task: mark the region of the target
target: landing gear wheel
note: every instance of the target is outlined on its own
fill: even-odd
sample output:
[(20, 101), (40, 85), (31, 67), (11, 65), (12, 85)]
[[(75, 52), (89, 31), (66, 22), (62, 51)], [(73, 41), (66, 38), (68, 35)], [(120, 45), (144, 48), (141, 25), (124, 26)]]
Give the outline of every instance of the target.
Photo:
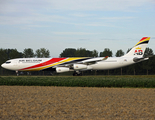
[(75, 72), (74, 71), (73, 76), (77, 76), (77, 73)]
[(75, 72), (74, 71), (73, 76), (82, 76), (82, 73), (80, 72)]

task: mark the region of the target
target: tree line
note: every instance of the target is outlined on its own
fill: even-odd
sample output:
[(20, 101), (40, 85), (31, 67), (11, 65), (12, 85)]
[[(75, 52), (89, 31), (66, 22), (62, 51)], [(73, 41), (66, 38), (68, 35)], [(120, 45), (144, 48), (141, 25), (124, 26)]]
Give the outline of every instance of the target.
[[(122, 49), (118, 50), (117, 51), (115, 54), (116, 55), (113, 55), (112, 50), (108, 49), (110, 48), (106, 48), (101, 52), (100, 53), (96, 50), (92, 50), (94, 51), (87, 50), (84, 48), (77, 48), (79, 49), (71, 48), (66, 48), (60, 55), (60, 57), (103, 57), (107, 56), (111, 57), (113, 56), (120, 57), (124, 55), (125, 55), (125, 51), (124, 53)], [(153, 50), (150, 48), (146, 48), (144, 55), (144, 57), (150, 56), (154, 55)], [(128, 53), (131, 49), (132, 48), (129, 48), (126, 53)]]
[[(125, 67), (117, 69), (111, 70), (90, 71), (85, 71), (84, 74), (89, 75), (89, 74), (100, 75), (141, 75), (155, 74), (155, 71), (153, 66), (155, 66), (155, 57), (152, 49), (150, 48), (146, 48), (144, 55), (144, 57), (147, 56), (152, 56), (149, 60), (145, 61), (135, 64)], [(18, 52), (17, 49), (5, 49), (1, 48), (0, 51), (0, 64), (1, 64), (10, 59), (19, 58), (31, 58), (35, 57), (40, 58), (49, 58), (50, 56), (50, 51), (44, 48), (37, 49), (35, 52), (30, 48), (25, 48), (23, 52)], [(123, 50), (117, 50), (117, 52), (113, 55), (112, 51), (108, 48), (106, 48), (101, 52), (96, 51), (98, 50), (93, 50), (91, 51), (84, 48), (77, 48), (79, 49), (71, 48), (67, 48), (61, 52), (59, 56), (60, 57), (103, 57), (107, 56), (111, 57), (114, 56), (119, 57), (124, 55), (125, 53)], [(13, 71), (7, 70), (0, 67), (0, 75), (11, 75), (16, 73)], [(34, 74), (43, 74), (40, 72), (34, 72)], [(131, 50), (129, 48), (126, 53)]]

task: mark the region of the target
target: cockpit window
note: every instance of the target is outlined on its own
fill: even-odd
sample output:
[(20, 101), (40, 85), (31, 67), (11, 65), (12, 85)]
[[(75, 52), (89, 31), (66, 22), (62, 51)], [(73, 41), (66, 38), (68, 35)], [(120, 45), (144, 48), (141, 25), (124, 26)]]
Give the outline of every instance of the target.
[(4, 63), (8, 64), (12, 62), (11, 61), (7, 61)]

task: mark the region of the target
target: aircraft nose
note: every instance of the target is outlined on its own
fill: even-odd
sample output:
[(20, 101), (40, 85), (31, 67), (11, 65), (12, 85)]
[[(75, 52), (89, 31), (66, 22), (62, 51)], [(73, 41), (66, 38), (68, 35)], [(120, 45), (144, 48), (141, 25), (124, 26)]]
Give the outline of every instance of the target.
[(12, 68), (12, 66), (8, 64), (4, 63), (0, 66), (3, 68), (11, 70)]
[(4, 63), (0, 66), (3, 68), (10, 70), (14, 70), (19, 69), (14, 65), (16, 64), (12, 64), (11, 61), (9, 61)]
[(0, 66), (3, 68), (5, 68), (5, 63), (4, 63)]

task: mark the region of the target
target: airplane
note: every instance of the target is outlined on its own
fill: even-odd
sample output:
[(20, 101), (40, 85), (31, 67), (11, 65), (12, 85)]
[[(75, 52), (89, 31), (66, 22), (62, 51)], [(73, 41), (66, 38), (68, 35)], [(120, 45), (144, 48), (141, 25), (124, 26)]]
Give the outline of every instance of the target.
[(61, 73), (65, 72), (74, 71), (73, 76), (77, 76), (82, 75), (82, 71), (91, 70), (107, 70), (119, 68), (143, 61), (150, 59), (147, 57), (143, 57), (146, 47), (150, 39), (150, 37), (143, 37), (128, 53), (121, 57), (107, 57), (109, 56), (103, 57), (98, 57), (94, 58), (90, 57), (77, 57), (59, 58), (21, 58), (11, 59), (2, 64), (1, 66), (6, 69), (13, 70), (18, 72), (19, 71), (49, 71), (53, 72), (54, 71), (57, 73)]

